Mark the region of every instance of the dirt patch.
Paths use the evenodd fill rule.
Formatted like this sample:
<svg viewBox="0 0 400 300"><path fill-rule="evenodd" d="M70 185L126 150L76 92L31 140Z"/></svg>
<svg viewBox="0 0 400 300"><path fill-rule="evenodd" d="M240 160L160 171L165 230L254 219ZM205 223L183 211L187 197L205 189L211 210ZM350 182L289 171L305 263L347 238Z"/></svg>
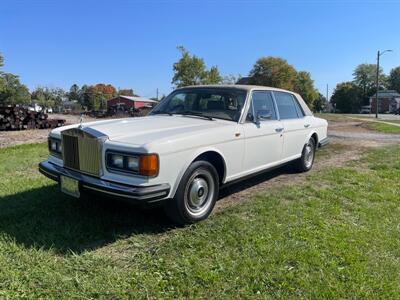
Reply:
<svg viewBox="0 0 400 300"><path fill-rule="evenodd" d="M50 129L35 129L33 130L6 131L0 131L0 148L17 145L23 144L38 143L46 142ZM49 114L49 119L66 119L66 125L75 124L80 122L80 116L74 115L53 114ZM85 122L95 121L96 119L89 117L84 117Z"/></svg>

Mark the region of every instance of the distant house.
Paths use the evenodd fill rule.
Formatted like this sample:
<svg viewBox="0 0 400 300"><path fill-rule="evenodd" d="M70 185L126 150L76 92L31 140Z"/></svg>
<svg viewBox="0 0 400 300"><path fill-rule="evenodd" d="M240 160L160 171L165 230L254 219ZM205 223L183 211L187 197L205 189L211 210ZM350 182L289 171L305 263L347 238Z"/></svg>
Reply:
<svg viewBox="0 0 400 300"><path fill-rule="evenodd" d="M395 111L400 108L400 95L397 91L393 90L383 90L378 92L378 113L391 113ZM376 93L370 97L371 113L376 113Z"/></svg>
<svg viewBox="0 0 400 300"><path fill-rule="evenodd" d="M107 101L107 105L108 109L112 109L112 108L120 110L121 109L125 110L136 109L155 106L158 102L158 101L142 97L136 96L128 96L120 95Z"/></svg>

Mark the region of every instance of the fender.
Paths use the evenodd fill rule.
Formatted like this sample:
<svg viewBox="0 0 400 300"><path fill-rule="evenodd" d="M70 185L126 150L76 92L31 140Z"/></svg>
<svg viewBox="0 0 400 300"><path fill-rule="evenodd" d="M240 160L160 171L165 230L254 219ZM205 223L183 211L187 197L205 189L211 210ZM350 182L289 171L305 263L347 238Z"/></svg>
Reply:
<svg viewBox="0 0 400 300"><path fill-rule="evenodd" d="M304 145L308 142L313 134L315 134L317 136L316 147L318 146L318 143L320 139L318 135L318 134L315 129L312 129L312 130L307 136L304 142Z"/></svg>
<svg viewBox="0 0 400 300"><path fill-rule="evenodd" d="M225 176L226 178L227 170L226 159L222 152L218 149L213 147L203 147L205 148L196 149L188 158L183 165L183 166L179 172L175 182L171 189L170 197L174 197L179 184L184 174L190 165L196 158L204 153L209 152L215 152L219 154L222 158L224 162L225 170ZM224 177L223 182L226 181Z"/></svg>

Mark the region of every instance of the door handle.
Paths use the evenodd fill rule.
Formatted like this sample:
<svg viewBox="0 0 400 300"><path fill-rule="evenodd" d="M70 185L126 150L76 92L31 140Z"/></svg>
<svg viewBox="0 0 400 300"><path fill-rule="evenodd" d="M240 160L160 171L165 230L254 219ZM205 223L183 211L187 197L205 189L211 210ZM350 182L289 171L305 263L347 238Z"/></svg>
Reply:
<svg viewBox="0 0 400 300"><path fill-rule="evenodd" d="M304 124L304 127L307 128L311 125L309 124Z"/></svg>
<svg viewBox="0 0 400 300"><path fill-rule="evenodd" d="M278 127L280 128L276 128L275 131L278 132L282 132L284 128L282 127Z"/></svg>

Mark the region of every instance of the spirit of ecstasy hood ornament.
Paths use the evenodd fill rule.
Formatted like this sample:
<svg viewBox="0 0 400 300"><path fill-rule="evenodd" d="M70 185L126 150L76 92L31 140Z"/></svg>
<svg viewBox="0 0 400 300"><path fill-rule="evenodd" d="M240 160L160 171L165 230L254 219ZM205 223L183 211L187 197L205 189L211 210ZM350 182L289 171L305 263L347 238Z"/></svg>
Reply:
<svg viewBox="0 0 400 300"><path fill-rule="evenodd" d="M83 113L81 113L80 116L80 124L78 128L81 128L79 129L83 128Z"/></svg>

